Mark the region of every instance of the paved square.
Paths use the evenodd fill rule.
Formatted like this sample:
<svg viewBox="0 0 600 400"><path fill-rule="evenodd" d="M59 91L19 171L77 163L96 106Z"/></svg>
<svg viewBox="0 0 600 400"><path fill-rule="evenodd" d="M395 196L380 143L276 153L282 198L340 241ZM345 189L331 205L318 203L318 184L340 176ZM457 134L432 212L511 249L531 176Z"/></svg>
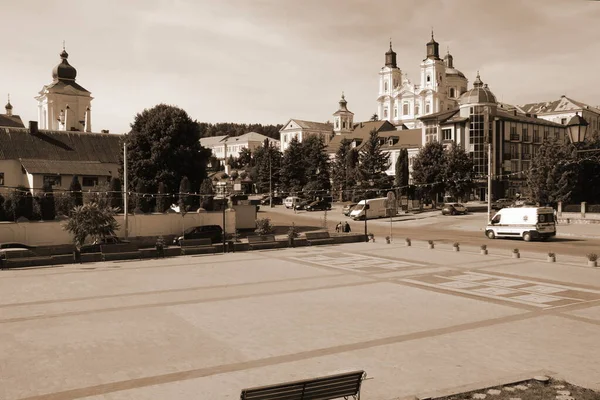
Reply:
<svg viewBox="0 0 600 400"><path fill-rule="evenodd" d="M0 400L134 399L237 399L242 388L318 376L362 368L374 379L363 382L363 399L385 400L546 369L599 386L595 372L600 370L600 322L597 311L600 301L600 288L563 285L530 278L508 277L456 268L435 271L425 262L411 262L415 250L370 243L356 243L339 246L173 258L162 260L102 263L27 270L0 271ZM386 251L385 258L375 256L378 248ZM562 312L556 304L575 306ZM490 255L495 271L501 264ZM389 274L401 270L402 278ZM469 262L471 256L465 252L464 261Z"/></svg>

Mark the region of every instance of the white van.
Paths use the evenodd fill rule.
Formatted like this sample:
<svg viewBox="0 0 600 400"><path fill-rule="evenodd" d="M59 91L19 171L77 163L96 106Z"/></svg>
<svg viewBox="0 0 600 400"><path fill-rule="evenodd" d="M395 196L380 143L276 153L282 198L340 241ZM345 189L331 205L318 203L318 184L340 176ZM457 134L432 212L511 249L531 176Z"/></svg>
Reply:
<svg viewBox="0 0 600 400"><path fill-rule="evenodd" d="M365 220L365 203L369 206L366 213L367 219L371 219L383 217L387 216L387 210L386 208L387 198L374 198L376 199L361 200L352 210L349 216L355 220Z"/></svg>
<svg viewBox="0 0 600 400"><path fill-rule="evenodd" d="M537 239L545 240L556 235L556 227L553 208L549 207L520 207L516 208L504 208L498 211L488 224L485 232L487 237L491 239L498 237L521 237L526 241Z"/></svg>
<svg viewBox="0 0 600 400"><path fill-rule="evenodd" d="M293 208L301 199L298 197L294 196L290 196L286 198L285 198L283 202L284 206L287 208Z"/></svg>

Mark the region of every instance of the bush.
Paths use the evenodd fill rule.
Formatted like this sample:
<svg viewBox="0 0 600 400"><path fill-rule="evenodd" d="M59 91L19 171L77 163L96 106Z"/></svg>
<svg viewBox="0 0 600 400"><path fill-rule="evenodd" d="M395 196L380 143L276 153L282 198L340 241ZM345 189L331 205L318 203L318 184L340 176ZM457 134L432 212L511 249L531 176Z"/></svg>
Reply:
<svg viewBox="0 0 600 400"><path fill-rule="evenodd" d="M519 253L519 249L518 248L514 248L513 251L513 253Z"/></svg>
<svg viewBox="0 0 600 400"><path fill-rule="evenodd" d="M459 247L459 243L457 242L456 241L453 245L453 247Z"/></svg>
<svg viewBox="0 0 600 400"><path fill-rule="evenodd" d="M272 234L274 231L274 227L271 223L270 219L268 218L261 218L263 219L258 219L256 222L256 227L255 232L260 235Z"/></svg>
<svg viewBox="0 0 600 400"><path fill-rule="evenodd" d="M108 199L110 207L115 209L122 210L123 208L122 190L121 186L121 182L119 178L112 177L109 184Z"/></svg>
<svg viewBox="0 0 600 400"><path fill-rule="evenodd" d="M590 253L586 255L588 256L587 257L589 261L597 261L598 256L596 256L598 255L594 253Z"/></svg>
<svg viewBox="0 0 600 400"><path fill-rule="evenodd" d="M487 250L487 245L483 244L480 246L481 250Z"/></svg>
<svg viewBox="0 0 600 400"><path fill-rule="evenodd" d="M55 209L55 215L69 216L71 212L74 207L73 198L67 193L63 192L61 193L57 193L54 195Z"/></svg>
<svg viewBox="0 0 600 400"><path fill-rule="evenodd" d="M52 186L46 182L43 187L43 193L40 199L41 216L42 220L49 221L55 219L56 212L56 208L54 195Z"/></svg>
<svg viewBox="0 0 600 400"><path fill-rule="evenodd" d="M555 257L555 253L553 252L548 252L548 257L552 257L551 258Z"/></svg>
<svg viewBox="0 0 600 400"><path fill-rule="evenodd" d="M72 179L72 181L69 188L70 194L73 199L73 202L74 206L79 206L83 205L83 198L82 187L78 179L78 175L74 175Z"/></svg>
<svg viewBox="0 0 600 400"><path fill-rule="evenodd" d="M434 241L432 240L428 240L428 244L431 245L435 244L434 243Z"/></svg>
<svg viewBox="0 0 600 400"><path fill-rule="evenodd" d="M287 235L288 237L288 239L293 239L299 237L300 235L299 229L296 227L294 223L289 227Z"/></svg>

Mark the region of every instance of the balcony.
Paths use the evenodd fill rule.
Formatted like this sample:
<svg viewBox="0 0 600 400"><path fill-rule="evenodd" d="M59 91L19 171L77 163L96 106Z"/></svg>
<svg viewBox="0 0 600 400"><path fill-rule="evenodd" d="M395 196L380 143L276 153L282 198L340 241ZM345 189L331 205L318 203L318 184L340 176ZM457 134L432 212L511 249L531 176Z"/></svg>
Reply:
<svg viewBox="0 0 600 400"><path fill-rule="evenodd" d="M523 141L526 142L530 142L531 140L531 139L530 135L527 134L526 136L524 133L523 137Z"/></svg>
<svg viewBox="0 0 600 400"><path fill-rule="evenodd" d="M540 137L540 135L538 134L534 134L533 140L535 143L539 143L541 142Z"/></svg>
<svg viewBox="0 0 600 400"><path fill-rule="evenodd" d="M519 141L520 139L520 138L519 134L510 134L510 140L513 141Z"/></svg>
<svg viewBox="0 0 600 400"><path fill-rule="evenodd" d="M522 154L522 159L525 160L531 160L531 158L532 158L530 153L526 153Z"/></svg>

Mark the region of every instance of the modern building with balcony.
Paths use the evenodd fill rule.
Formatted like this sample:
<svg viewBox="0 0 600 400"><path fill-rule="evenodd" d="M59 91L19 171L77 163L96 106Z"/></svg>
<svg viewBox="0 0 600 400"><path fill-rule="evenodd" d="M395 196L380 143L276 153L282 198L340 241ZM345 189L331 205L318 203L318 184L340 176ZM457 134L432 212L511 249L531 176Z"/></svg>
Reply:
<svg viewBox="0 0 600 400"><path fill-rule="evenodd" d="M526 188L525 172L531 168L532 159L539 146L546 140L567 140L566 126L528 113L519 112L518 108L498 102L488 85L483 83L478 74L472 88L460 96L457 108L421 117L423 143L437 141L449 146L457 145L463 147L471 157L474 163L474 175L477 186L472 197L477 200L487 200L487 184L488 172L492 174L492 198L513 197L518 193L523 194ZM491 161L491 171L487 168ZM492 159L487 158L490 153Z"/></svg>

